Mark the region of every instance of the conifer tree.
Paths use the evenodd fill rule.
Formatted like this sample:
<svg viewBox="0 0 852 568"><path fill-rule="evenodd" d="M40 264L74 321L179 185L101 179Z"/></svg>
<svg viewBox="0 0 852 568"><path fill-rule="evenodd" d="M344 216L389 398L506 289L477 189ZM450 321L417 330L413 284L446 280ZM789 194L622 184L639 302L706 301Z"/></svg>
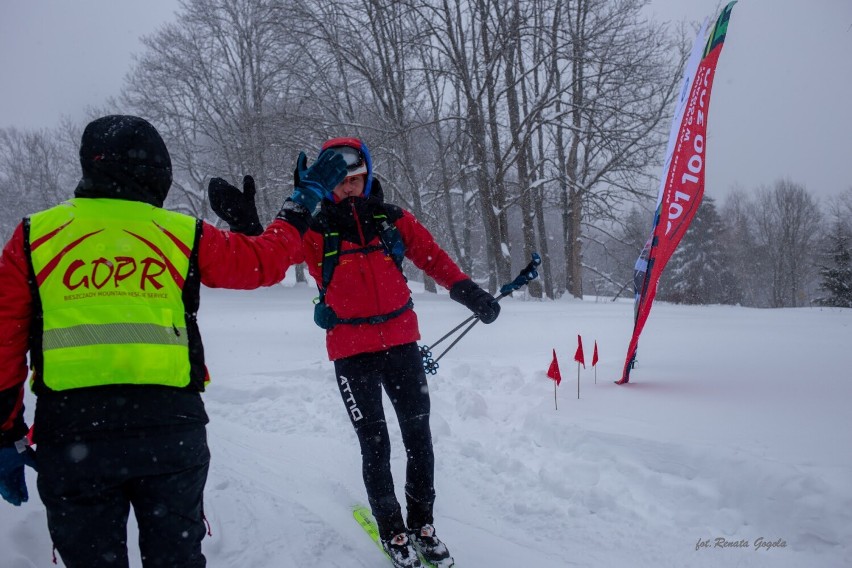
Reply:
<svg viewBox="0 0 852 568"><path fill-rule="evenodd" d="M822 279L820 289L825 294L814 302L820 305L835 307L852 307L852 253L850 249L850 234L848 226L838 219L834 224L830 238L831 250L825 255L831 257L830 263L820 267L820 275Z"/></svg>
<svg viewBox="0 0 852 568"><path fill-rule="evenodd" d="M736 304L740 299L739 285L735 276L729 268L729 264L723 244L724 226L712 198L705 197L683 239L668 264L661 280L659 296L661 300L677 303L694 304Z"/></svg>

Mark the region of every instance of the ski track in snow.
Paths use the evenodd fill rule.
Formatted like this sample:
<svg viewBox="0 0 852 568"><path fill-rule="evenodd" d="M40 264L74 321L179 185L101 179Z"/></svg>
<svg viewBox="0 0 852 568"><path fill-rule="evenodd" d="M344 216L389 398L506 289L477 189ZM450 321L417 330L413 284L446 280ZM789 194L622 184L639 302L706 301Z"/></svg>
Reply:
<svg viewBox="0 0 852 568"><path fill-rule="evenodd" d="M503 301L503 314L493 326L478 326L443 359L438 374L429 377L436 462L436 526L460 567L687 566L799 567L852 565L852 487L848 407L852 310L756 310L728 307L655 306L641 342L632 384L621 388L611 383L620 373L632 321L632 303L568 299L555 302ZM310 321L311 289L279 286L257 292L204 291L200 321L213 381L204 396L211 421L208 432L213 457L204 504L212 532L203 545L210 567L366 567L390 565L351 517L352 505L367 502L360 476L360 452L325 356L323 332ZM2 565L12 568L52 567L44 512L35 490L35 476L27 470L31 501L19 509L0 503ZM445 295L414 294L425 344L445 334L468 314ZM386 403L398 496L403 496L404 453L392 409ZM601 355L596 384L593 368L580 369L581 393L577 400L577 364L571 361L580 332L588 362L596 339ZM544 375L556 347L563 379L554 409L553 383ZM749 548L695 549L698 539L749 540ZM786 541L786 548L754 550L756 538ZM142 566L132 545L131 566ZM28 414L34 404L28 392Z"/></svg>

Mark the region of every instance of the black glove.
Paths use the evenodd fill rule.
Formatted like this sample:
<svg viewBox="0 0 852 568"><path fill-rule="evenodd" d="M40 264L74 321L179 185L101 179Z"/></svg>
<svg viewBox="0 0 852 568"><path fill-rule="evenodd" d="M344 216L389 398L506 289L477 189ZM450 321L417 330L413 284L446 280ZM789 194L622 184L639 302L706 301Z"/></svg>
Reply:
<svg viewBox="0 0 852 568"><path fill-rule="evenodd" d="M311 166L307 168L307 158L304 152L300 152L294 174L294 192L291 199L312 213L320 201L325 196L331 196L334 189L346 176L347 170L343 156L331 149L327 149L320 154L317 159Z"/></svg>
<svg viewBox="0 0 852 568"><path fill-rule="evenodd" d="M213 211L223 220L227 222L231 231L252 236L260 235L264 230L259 220L255 202L256 186L252 176L246 175L243 181L243 188L242 192L221 178L211 178L208 187L208 196Z"/></svg>
<svg viewBox="0 0 852 568"><path fill-rule="evenodd" d="M500 306L498 302L494 297L471 280L467 279L454 284L450 291L450 297L465 306L470 310L485 324L490 324L496 320L500 312Z"/></svg>

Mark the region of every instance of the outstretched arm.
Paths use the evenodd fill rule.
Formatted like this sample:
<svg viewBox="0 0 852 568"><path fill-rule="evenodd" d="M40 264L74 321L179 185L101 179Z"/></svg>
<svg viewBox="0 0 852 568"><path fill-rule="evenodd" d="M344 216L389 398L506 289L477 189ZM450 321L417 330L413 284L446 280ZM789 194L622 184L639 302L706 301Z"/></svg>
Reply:
<svg viewBox="0 0 852 568"><path fill-rule="evenodd" d="M468 308L484 323L489 324L496 320L500 312L500 306L496 299L466 275L461 270L435 241L431 234L409 212L404 212L403 217L396 222L407 248L406 256L438 283L449 290L451 298Z"/></svg>
<svg viewBox="0 0 852 568"><path fill-rule="evenodd" d="M301 234L293 225L282 220L275 219L260 236L253 237L218 229L204 221L199 249L199 266L201 273L201 282L211 288L252 289L275 284L283 280L288 268L303 261Z"/></svg>
<svg viewBox="0 0 852 568"><path fill-rule="evenodd" d="M208 193L215 212L227 222L232 232L221 231L207 223L203 224L199 256L202 283L210 287L250 289L274 284L283 280L288 267L304 260L301 239L307 228L311 214L325 193L329 193L346 175L346 163L338 153L326 149L309 168L304 153L300 153L297 163L295 187L292 196L286 199L274 221L261 233L254 201L255 185L252 176L245 176L243 192L220 178L213 178L208 187Z"/></svg>

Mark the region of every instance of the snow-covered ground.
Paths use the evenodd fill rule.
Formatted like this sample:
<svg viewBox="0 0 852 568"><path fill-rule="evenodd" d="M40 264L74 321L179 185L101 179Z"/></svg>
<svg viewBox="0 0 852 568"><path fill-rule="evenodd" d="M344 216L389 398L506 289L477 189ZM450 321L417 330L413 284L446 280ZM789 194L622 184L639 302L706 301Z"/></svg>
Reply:
<svg viewBox="0 0 852 568"><path fill-rule="evenodd" d="M565 299L554 302L503 300L503 313L494 325L479 325L442 360L438 374L430 378L436 458L436 526L461 568L664 567L852 567L852 310L818 309L761 310L730 307L690 307L656 304L644 331L631 384L616 387L632 325L632 302ZM312 290L291 284L253 292L203 290L200 322L213 381L206 395L212 463L205 505L213 534L203 543L209 566L234 568L381 567L390 564L351 518L351 507L366 500L361 478L359 449L325 355L323 332L311 323ZM0 565L9 568L51 567L51 546L33 472L27 471L31 500L18 509L0 502ZM469 314L445 294L416 292L415 299L425 343L432 343ZM391 427L398 494L402 495L404 454L392 411ZM545 374L555 347L563 376L555 407L554 384ZM577 365L572 359L581 333L588 367L580 370L580 395L577 399ZM601 357L596 372L589 365L595 340ZM131 565L141 565L134 549ZM28 392L28 414L35 404Z"/></svg>

